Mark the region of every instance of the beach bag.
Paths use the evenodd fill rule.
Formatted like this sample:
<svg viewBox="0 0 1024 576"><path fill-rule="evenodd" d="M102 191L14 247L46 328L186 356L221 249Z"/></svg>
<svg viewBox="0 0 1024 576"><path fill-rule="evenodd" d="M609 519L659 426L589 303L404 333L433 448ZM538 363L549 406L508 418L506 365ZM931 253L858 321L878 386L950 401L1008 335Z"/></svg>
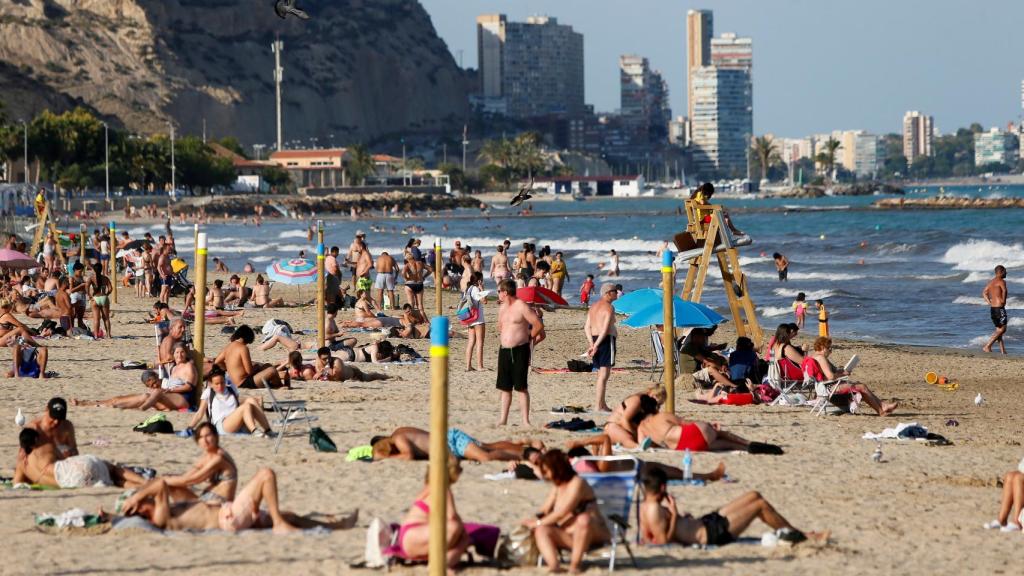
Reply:
<svg viewBox="0 0 1024 576"><path fill-rule="evenodd" d="M468 326L476 322L480 319L479 309L467 290L463 295L458 305L456 314L458 319L463 326Z"/></svg>
<svg viewBox="0 0 1024 576"><path fill-rule="evenodd" d="M321 452L337 452L337 448L335 444L321 427L312 427L309 433L309 441L316 451Z"/></svg>
<svg viewBox="0 0 1024 576"><path fill-rule="evenodd" d="M170 434L174 433L173 424L169 422L164 414L158 414L151 417L139 424L133 427L133 431L149 434Z"/></svg>
<svg viewBox="0 0 1024 576"><path fill-rule="evenodd" d="M365 567L370 568L382 568L386 566L388 562L384 552L390 547L392 539L392 533L391 526L379 518L373 518L367 530L364 558Z"/></svg>
<svg viewBox="0 0 1024 576"><path fill-rule="evenodd" d="M498 562L504 565L536 566L539 554L532 529L524 526L517 526L510 533L503 535L498 546L497 556Z"/></svg>
<svg viewBox="0 0 1024 576"><path fill-rule="evenodd" d="M780 392L768 384L757 384L751 389L755 402L763 404L771 404L778 396Z"/></svg>

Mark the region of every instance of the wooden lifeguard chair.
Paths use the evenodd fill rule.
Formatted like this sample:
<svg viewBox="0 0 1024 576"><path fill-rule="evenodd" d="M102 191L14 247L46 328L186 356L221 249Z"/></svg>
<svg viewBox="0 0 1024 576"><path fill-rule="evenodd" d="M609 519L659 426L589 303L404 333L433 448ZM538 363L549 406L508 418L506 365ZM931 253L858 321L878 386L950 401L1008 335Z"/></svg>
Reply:
<svg viewBox="0 0 1024 576"><path fill-rule="evenodd" d="M701 299L707 273L713 257L717 259L729 305L738 336L751 338L758 349L763 343L763 334L756 317L755 307L749 293L746 276L741 270L737 247L751 245L752 241L748 235L734 239L730 235L725 223L721 206L698 204L691 200L684 200L688 225L686 231L675 235L674 240L678 253L676 257L677 264L688 260L688 267L681 296L685 300L697 302Z"/></svg>
<svg viewBox="0 0 1024 576"><path fill-rule="evenodd" d="M28 256L35 258L41 249L47 232L51 232L58 244L56 252L56 255L61 265L65 267L66 263L63 251L60 245L60 231L57 229L50 213L50 203L47 202L38 216L35 228L33 241Z"/></svg>

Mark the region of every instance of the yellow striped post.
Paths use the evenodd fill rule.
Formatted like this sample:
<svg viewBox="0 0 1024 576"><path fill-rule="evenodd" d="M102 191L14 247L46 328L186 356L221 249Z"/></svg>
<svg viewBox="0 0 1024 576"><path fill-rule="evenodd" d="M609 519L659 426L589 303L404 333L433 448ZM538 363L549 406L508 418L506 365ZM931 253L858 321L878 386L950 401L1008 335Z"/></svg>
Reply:
<svg viewBox="0 0 1024 576"><path fill-rule="evenodd" d="M109 253L109 267L110 265L109 275L112 287L111 297L114 304L118 304L117 288L118 280L117 282L116 257L117 250L116 231L116 223L110 220L109 227L110 242Z"/></svg>
<svg viewBox="0 0 1024 576"><path fill-rule="evenodd" d="M321 241L317 246L317 254L316 258L317 264L317 334L318 349L325 346L325 282L324 276L325 270L325 246ZM322 227L320 231L322 237Z"/></svg>
<svg viewBox="0 0 1024 576"><path fill-rule="evenodd" d="M664 369L664 386L666 390L666 400L663 410L668 413L674 413L674 379L675 375L674 352L675 344L674 333L674 274L672 253L666 249L662 255L662 262L663 324L662 339L664 355L663 365Z"/></svg>
<svg viewBox="0 0 1024 576"><path fill-rule="evenodd" d="M196 233L195 263L196 271L194 317L195 336L194 340L195 356L195 368L198 373L198 383L199 389L193 397L198 398L202 391L203 375L203 365L205 357L205 311L207 288L206 284L207 278L207 233Z"/></svg>
<svg viewBox="0 0 1024 576"><path fill-rule="evenodd" d="M449 482L447 462L448 458L447 432L448 428L448 384L449 318L438 315L431 320L430 335L431 400L429 452L429 494L430 504L429 527L429 549L428 571L431 576L445 576L447 569L446 499Z"/></svg>
<svg viewBox="0 0 1024 576"><path fill-rule="evenodd" d="M444 272L444 267L442 261L442 256L441 241L439 237L435 240L434 276L435 274L435 306L436 316L443 316L442 305L442 279Z"/></svg>

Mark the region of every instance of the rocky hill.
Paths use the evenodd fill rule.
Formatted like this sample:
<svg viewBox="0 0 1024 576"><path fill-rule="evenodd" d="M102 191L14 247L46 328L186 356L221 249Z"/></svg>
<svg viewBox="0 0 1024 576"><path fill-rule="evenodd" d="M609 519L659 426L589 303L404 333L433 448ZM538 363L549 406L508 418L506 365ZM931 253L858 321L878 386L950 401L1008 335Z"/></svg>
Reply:
<svg viewBox="0 0 1024 576"><path fill-rule="evenodd" d="M284 140L317 137L321 145L340 145L392 135L411 135L461 127L468 110L467 93L469 85L420 4L414 0L300 0L299 5L311 15L311 20L279 19L274 13L272 0L3 0L0 4L0 97L13 118L28 116L44 109L83 105L139 134L166 130L166 121L172 120L181 132L199 134L204 117L212 137L234 135L247 143L271 143L276 139L272 43L277 35L282 41Z"/></svg>

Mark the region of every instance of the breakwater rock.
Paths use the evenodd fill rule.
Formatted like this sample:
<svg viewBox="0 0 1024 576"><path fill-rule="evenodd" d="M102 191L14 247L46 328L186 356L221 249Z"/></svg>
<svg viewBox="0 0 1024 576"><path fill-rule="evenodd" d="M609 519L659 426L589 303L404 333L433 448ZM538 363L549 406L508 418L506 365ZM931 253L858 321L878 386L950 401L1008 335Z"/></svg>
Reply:
<svg viewBox="0 0 1024 576"><path fill-rule="evenodd" d="M1024 198L978 198L938 196L937 197L908 199L902 198L890 198L877 201L872 204L875 208L884 209L987 209L1010 208L1024 208Z"/></svg>

